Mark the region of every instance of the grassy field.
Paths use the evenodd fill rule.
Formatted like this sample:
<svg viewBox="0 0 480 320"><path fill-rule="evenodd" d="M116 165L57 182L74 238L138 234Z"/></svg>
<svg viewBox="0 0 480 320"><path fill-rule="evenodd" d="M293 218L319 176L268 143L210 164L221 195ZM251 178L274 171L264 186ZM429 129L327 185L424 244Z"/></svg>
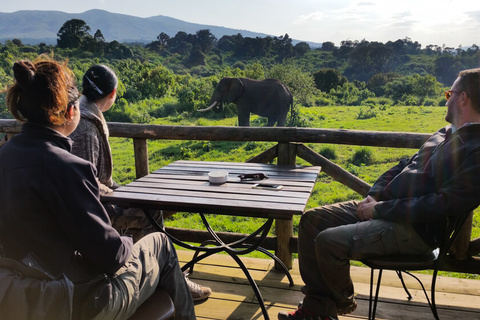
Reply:
<svg viewBox="0 0 480 320"><path fill-rule="evenodd" d="M444 119L446 108L442 107L397 107L323 107L305 108L301 109L302 118L311 128L323 128L378 131L432 133L447 124ZM272 146L275 143L240 142L176 141L157 141L148 141L150 171L152 171L176 160L206 160L243 162ZM311 148L322 154L327 154L337 164L371 184L375 181L377 177L404 157L410 157L417 149L379 148L344 145L329 145L309 144ZM312 196L308 204L308 208L330 203L353 199L361 199L360 195L322 173L318 179ZM135 171L133 153L133 143L131 139L111 138L112 149L114 160L114 179L122 185L134 179ZM215 230L246 233L257 228L258 224L262 222L251 218L235 218L224 216L217 216L211 221ZM202 118L186 118L178 117L157 119L153 124L208 126L236 126L236 117L215 121ZM169 226L195 228L202 229L202 223L197 215L178 213L165 222ZM480 237L480 211L476 209L472 237ZM367 155L368 164L355 164L354 157L359 154ZM253 126L260 122L254 115L251 120ZM297 216L294 221L295 235L298 222Z"/></svg>

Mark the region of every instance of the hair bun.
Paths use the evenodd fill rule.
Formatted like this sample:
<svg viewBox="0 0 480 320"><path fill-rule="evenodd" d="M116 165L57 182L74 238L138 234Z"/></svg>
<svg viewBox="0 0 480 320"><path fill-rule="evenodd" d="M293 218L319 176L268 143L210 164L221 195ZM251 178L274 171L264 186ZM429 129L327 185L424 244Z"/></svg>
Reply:
<svg viewBox="0 0 480 320"><path fill-rule="evenodd" d="M25 60L20 60L22 61L15 62L13 66L13 69L14 77L20 87L25 88L27 87L33 82L35 74L35 67L32 62Z"/></svg>

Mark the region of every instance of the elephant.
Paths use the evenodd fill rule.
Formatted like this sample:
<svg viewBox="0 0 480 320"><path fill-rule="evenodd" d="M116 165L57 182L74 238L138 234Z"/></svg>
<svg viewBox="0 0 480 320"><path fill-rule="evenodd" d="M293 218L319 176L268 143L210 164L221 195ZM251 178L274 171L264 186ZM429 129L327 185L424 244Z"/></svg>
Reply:
<svg viewBox="0 0 480 320"><path fill-rule="evenodd" d="M236 103L238 111L238 122L239 126L250 126L250 112L260 116L268 118L267 126L284 126L286 121L288 112L293 106L293 98L291 92L283 83L276 79L272 79L258 80L246 78L231 78L227 77L220 80L212 96L209 107L199 110L201 112L212 110L219 112L223 111L223 102Z"/></svg>

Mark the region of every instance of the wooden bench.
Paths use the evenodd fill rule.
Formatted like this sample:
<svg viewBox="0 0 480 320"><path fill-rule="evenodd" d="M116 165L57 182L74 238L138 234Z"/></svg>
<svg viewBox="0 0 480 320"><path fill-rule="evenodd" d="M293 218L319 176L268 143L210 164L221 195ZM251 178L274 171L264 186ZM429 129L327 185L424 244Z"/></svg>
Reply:
<svg viewBox="0 0 480 320"><path fill-rule="evenodd" d="M157 289L154 294L145 301L128 320L164 320L173 319L175 314L175 309L172 301L170 297L166 291L162 289Z"/></svg>

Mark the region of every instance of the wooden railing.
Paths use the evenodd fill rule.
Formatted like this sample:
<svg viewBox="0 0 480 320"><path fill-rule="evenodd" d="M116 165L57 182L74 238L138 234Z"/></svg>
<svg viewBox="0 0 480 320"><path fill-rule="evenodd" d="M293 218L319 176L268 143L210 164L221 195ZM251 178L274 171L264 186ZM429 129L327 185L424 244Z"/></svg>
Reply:
<svg viewBox="0 0 480 320"><path fill-rule="evenodd" d="M277 158L277 163L287 165L296 164L298 157L313 165L321 166L324 173L365 197L370 185L314 151L303 143L357 145L378 147L411 148L418 149L431 134L373 131L345 130L285 127L236 127L214 126L207 127L185 126L146 125L122 123L108 123L111 137L133 138L136 176L141 177L149 173L147 140L161 139L166 140L234 141L261 141L278 142L275 146L248 160L248 162L256 162L265 163ZM291 267L292 253L297 251L297 238L293 236L293 221L276 220L276 237L268 237L264 244L265 248L275 250L277 255L287 266ZM170 228L171 233L183 240L195 242L201 242L206 240L207 232L198 230L194 232L176 228ZM460 238L456 247L456 256L458 260L469 260L468 251L470 240L471 220L469 226ZM0 133L15 134L20 132L21 125L14 120L0 120ZM238 239L241 235L230 233L220 233L226 241ZM463 268L468 272L473 271L468 268Z"/></svg>

